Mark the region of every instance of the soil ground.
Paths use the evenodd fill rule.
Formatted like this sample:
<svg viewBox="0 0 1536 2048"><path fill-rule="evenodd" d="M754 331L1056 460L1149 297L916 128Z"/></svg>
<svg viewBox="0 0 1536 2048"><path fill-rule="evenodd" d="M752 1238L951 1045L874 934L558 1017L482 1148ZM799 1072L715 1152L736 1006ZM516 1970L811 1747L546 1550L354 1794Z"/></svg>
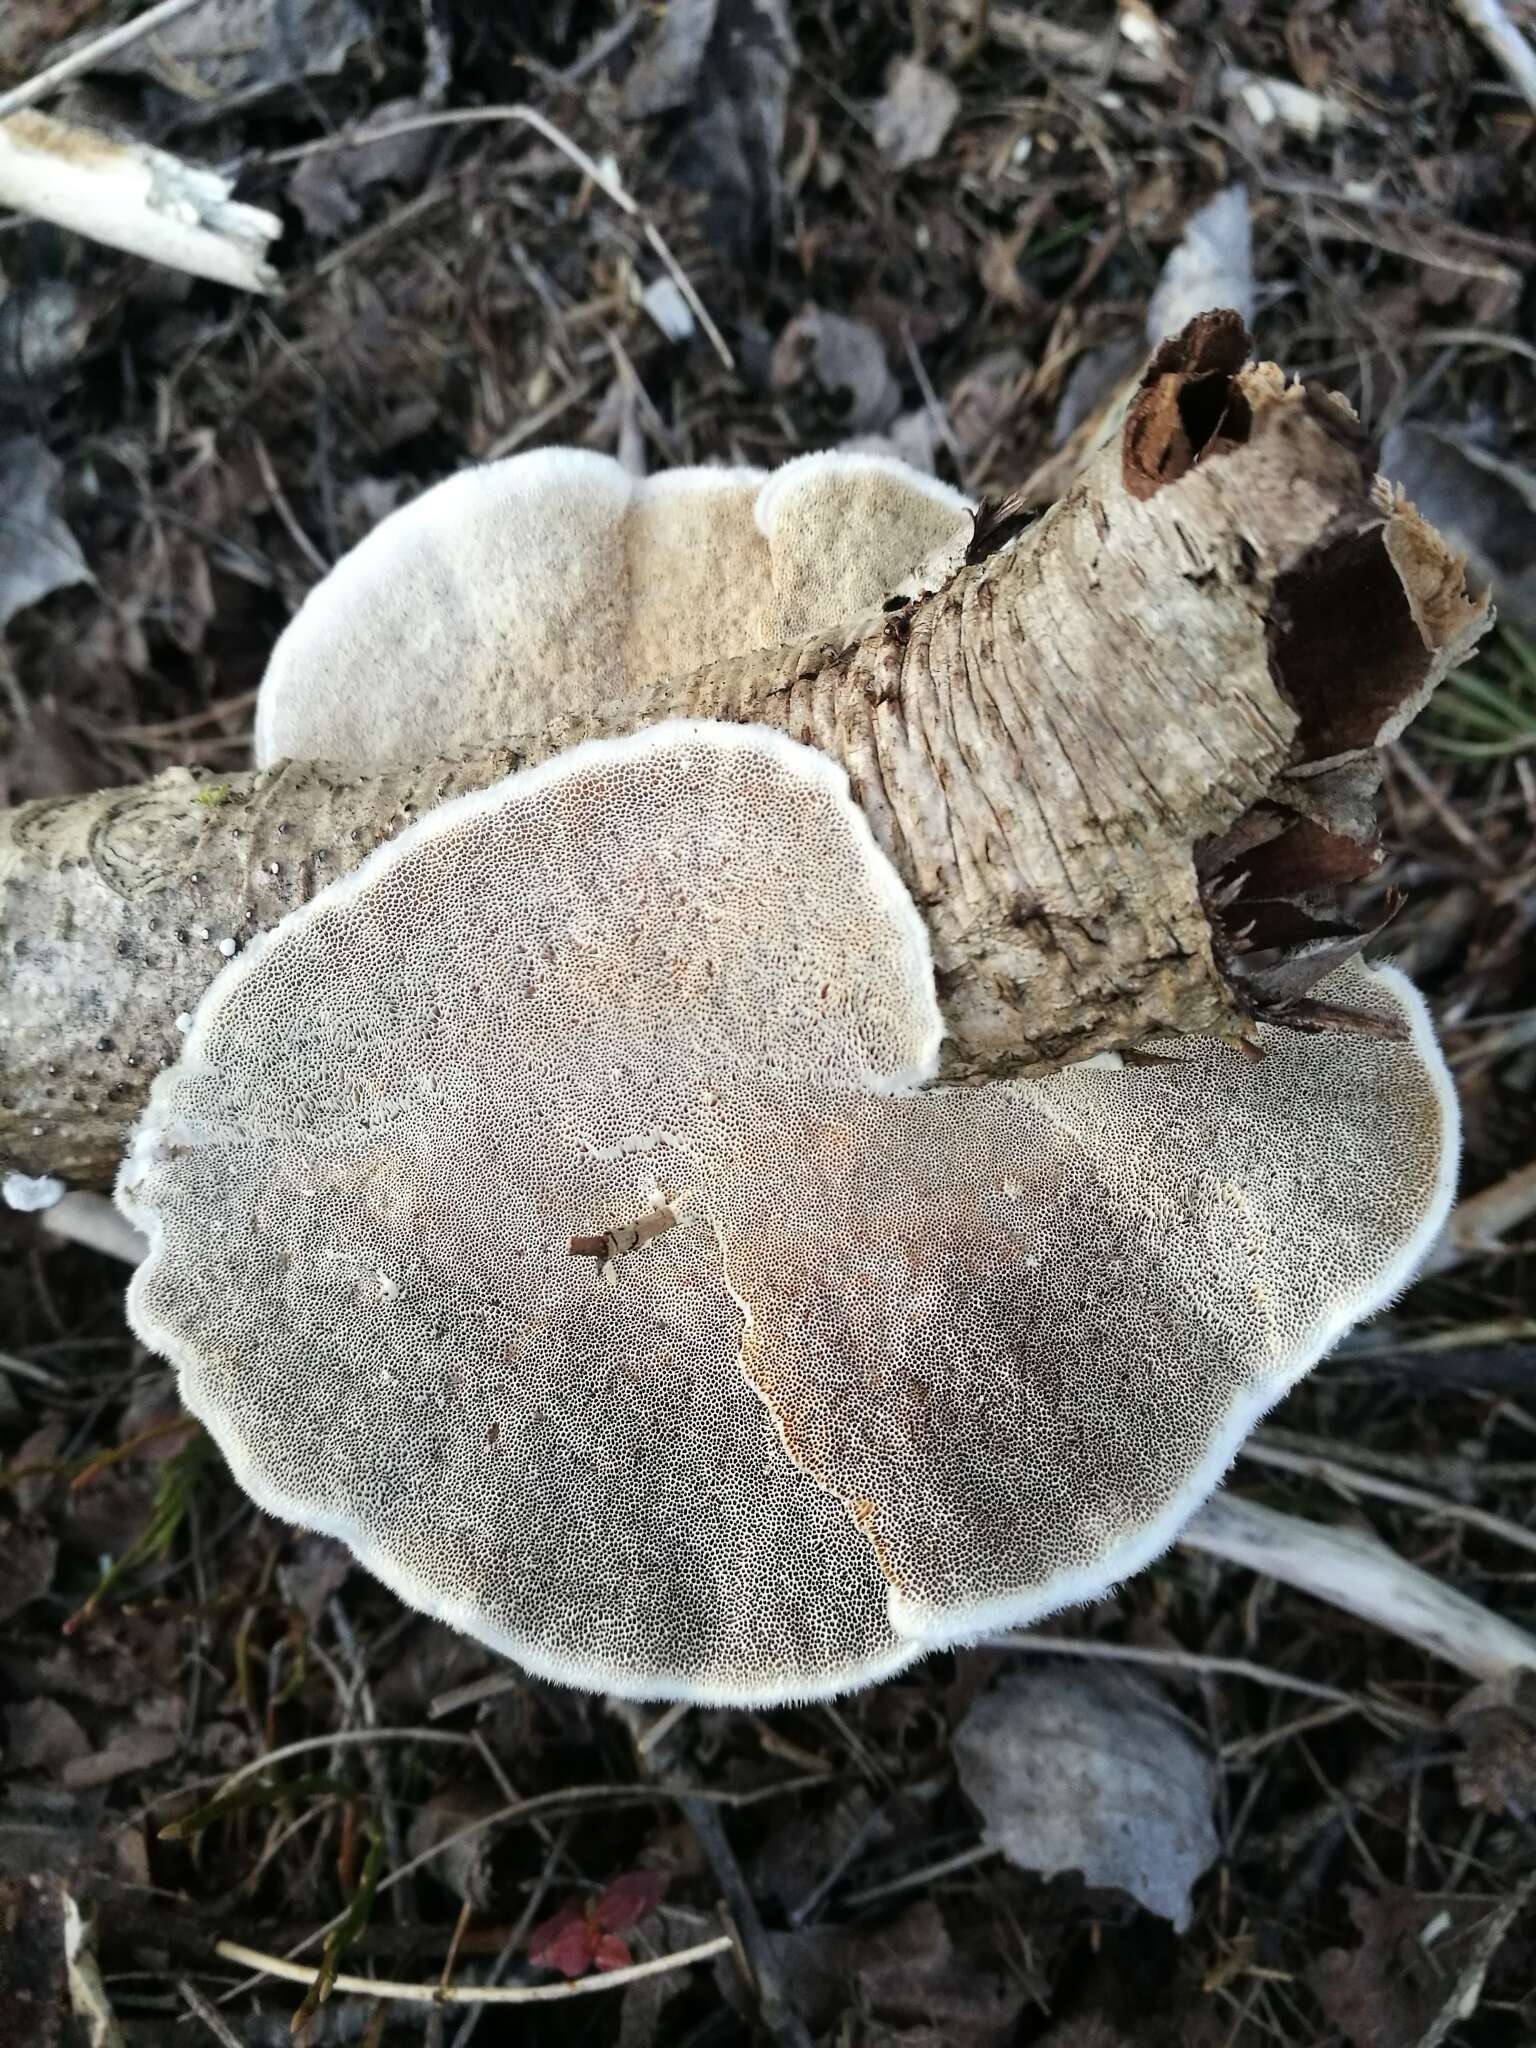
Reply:
<svg viewBox="0 0 1536 2048"><path fill-rule="evenodd" d="M62 518L91 576L18 609L0 641L0 797L14 801L138 779L174 762L244 766L253 692L272 642L310 584L393 505L468 462L552 442L602 448L648 470L716 458L762 463L869 434L979 495L1026 485L1144 347L1149 298L1194 209L1233 184L1248 194L1260 352L1343 392L1457 514L1518 629L1536 559L1536 116L1451 6L1432 0L1198 0L1032 8L1007 0L671 0L671 6L409 0L209 0L206 12L48 102L238 173L239 195L281 214L280 293L264 300L184 278L34 223L0 220L0 442L52 451ZM1028 1873L991 1851L956 1774L951 1733L1000 1676L1039 1661L1005 1648L954 1652L839 1705L765 1714L690 1711L641 1754L630 1715L499 1669L485 1651L406 1611L327 1542L290 1533L249 1507L123 1325L119 1268L0 1216L0 1695L6 1703L0 1982L32 1972L37 2044L92 2039L66 2012L51 1929L63 1882L91 1918L103 1985L128 2043L282 2042L303 1993L215 1956L220 1937L283 1956L350 1908L342 1969L408 1980L562 1981L529 1963L529 1936L562 1911L567 1958L605 1920L639 1959L735 1928L758 1974L724 1960L554 2005L482 2010L474 2039L696 2048L748 2039L1021 2048L1512 2048L1536 2038L1536 1705L1520 1686L1484 1686L1350 1614L1180 1552L1054 1631L1080 1645L1128 1645L1216 1762L1219 1853L1180 1932L1118 1891ZM1502 1250L1422 1283L1284 1404L1262 1440L1303 1466L1240 1461L1234 1487L1293 1513L1365 1528L1472 1600L1536 1627L1536 1347L1529 1223ZM1465 1103L1468 1193L1536 1159L1536 662L1507 631L1387 762L1388 884L1408 895L1386 943L1430 993ZM85 0L10 0L0 24L0 90L127 11ZM309 2042L465 2042L468 2011L336 1995L306 2025ZM275 1750L281 1759L205 1815L229 1774ZM443 1847L454 1827L524 1800L538 1803ZM582 168L582 152L639 205L630 213ZM367 148L331 148L368 120L390 132Z"/></svg>

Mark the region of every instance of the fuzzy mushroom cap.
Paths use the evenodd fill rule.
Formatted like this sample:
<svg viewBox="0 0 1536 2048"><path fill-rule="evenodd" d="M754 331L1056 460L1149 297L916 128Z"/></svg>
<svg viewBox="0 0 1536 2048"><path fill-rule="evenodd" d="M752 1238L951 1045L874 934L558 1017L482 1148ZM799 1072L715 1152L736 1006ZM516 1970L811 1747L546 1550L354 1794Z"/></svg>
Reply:
<svg viewBox="0 0 1536 2048"><path fill-rule="evenodd" d="M939 583L961 560L972 531L967 501L950 487L892 458L834 453L803 456L770 475L750 468L691 468L637 480L612 459L591 452L546 448L452 476L388 517L314 588L276 646L258 695L255 764L325 757L364 767L539 730L558 716L590 712L663 678L756 649L790 643L861 617L893 591Z"/></svg>
<svg viewBox="0 0 1536 2048"><path fill-rule="evenodd" d="M336 1535L405 1598L550 1677L633 1696L758 1704L828 1694L892 1671L927 1649L1093 1596L1159 1552L1215 1484L1245 1431L1345 1329L1404 1284L1449 1207L1456 1147L1455 1102L1420 999L1401 975L1350 964L1321 986L1397 1035L1261 1033L1262 1059L1203 1040L1158 1044L1145 1059L972 1089L931 1088L942 1033L923 922L827 758L760 728L675 723L577 750L434 811L284 921L214 981L176 1066L160 1077L122 1175L119 1202L152 1243L128 1297L134 1330L178 1366L183 1391L257 1501L288 1520Z"/></svg>

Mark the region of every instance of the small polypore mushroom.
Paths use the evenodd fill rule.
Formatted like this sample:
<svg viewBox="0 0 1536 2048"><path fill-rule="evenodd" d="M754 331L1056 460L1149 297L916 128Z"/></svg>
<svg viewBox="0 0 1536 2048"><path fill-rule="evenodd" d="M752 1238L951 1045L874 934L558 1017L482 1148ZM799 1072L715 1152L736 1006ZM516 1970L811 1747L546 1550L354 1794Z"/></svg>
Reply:
<svg viewBox="0 0 1536 2048"><path fill-rule="evenodd" d="M942 1029L924 923L829 759L764 728L675 721L622 740L593 742L431 812L249 947L202 999L179 1063L160 1077L120 1178L119 1203L152 1245L128 1296L134 1330L167 1358L248 1491L274 1514L338 1537L405 1598L547 1676L631 1696L758 1704L828 1694L891 1672L930 1648L1093 1596L1155 1555L1217 1482L1243 1433L1347 1327L1402 1286L1446 1215L1457 1153L1455 1101L1421 1001L1401 975L1348 963L1321 987L1380 1030L1312 1035L1259 1026L1260 1060L1213 1041L1162 1041L1128 1063L966 1088L933 1087Z"/></svg>
<svg viewBox="0 0 1536 2048"><path fill-rule="evenodd" d="M573 449L543 449L457 474L391 514L317 584L277 644L260 689L255 726L255 763L326 757L368 766L539 729L560 716L590 712L706 663L849 624L895 590L938 586L962 559L973 528L965 498L948 486L892 458L836 453L802 456L769 475L752 468L688 468L637 480L612 458Z"/></svg>

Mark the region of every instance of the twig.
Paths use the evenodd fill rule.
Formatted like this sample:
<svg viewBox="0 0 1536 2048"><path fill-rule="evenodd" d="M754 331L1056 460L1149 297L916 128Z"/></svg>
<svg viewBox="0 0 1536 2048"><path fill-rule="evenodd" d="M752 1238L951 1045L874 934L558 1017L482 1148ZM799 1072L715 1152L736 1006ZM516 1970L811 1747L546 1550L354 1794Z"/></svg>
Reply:
<svg viewBox="0 0 1536 2048"><path fill-rule="evenodd" d="M1527 1875L1509 1898L1501 1902L1483 1925L1439 2014L1422 2033L1415 2048L1441 2048L1453 2028L1475 2014L1491 1962L1515 1922L1536 1893L1536 1871Z"/></svg>
<svg viewBox="0 0 1536 2048"><path fill-rule="evenodd" d="M1173 1649L1163 1649L1041 1634L1032 1631L1007 1634L991 1639L992 1645L1028 1652L1127 1662L1197 1674L1240 1677L1279 1690L1290 1691L1369 1715L1378 1713L1420 1726L1437 1727L1439 1718L1414 1709L1352 1693L1244 1659Z"/></svg>
<svg viewBox="0 0 1536 2048"><path fill-rule="evenodd" d="M753 1897L722 1822L718 1803L708 1798L702 1785L691 1786L695 1774L677 1754L676 1743L668 1745L668 1772L672 1782L682 1781L678 1802L720 1891L722 1915L737 1937L737 1964L755 2003L763 2032L780 2048L811 2048L811 2034L787 1995L782 1972ZM667 1734L675 1731L678 1718L666 1713L647 1730L645 1710L633 1702L609 1700L609 1711L629 1730L640 1769L652 1781ZM643 1749L639 1739L645 1734L651 1738Z"/></svg>
<svg viewBox="0 0 1536 2048"><path fill-rule="evenodd" d="M648 1756L673 1730L691 1709L692 1702L684 1701L675 1701L643 1732L635 1736L635 1747L638 1755L643 1758Z"/></svg>
<svg viewBox="0 0 1536 2048"><path fill-rule="evenodd" d="M1458 1203L1448 1219L1440 1240L1425 1265L1425 1274L1446 1273L1470 1259L1503 1251L1502 1235L1536 1215L1536 1159L1487 1189Z"/></svg>
<svg viewBox="0 0 1536 2048"><path fill-rule="evenodd" d="M443 1986L440 1982L416 1983L339 1974L333 1979L333 1991L418 2003L479 2004L527 2004L556 2002L613 1989L702 1962L731 1950L731 1937L722 1935L659 1958L571 1981L535 1986ZM270 1976L307 1986L316 1983L320 1971L221 1939L214 1947L215 1955Z"/></svg>
<svg viewBox="0 0 1536 2048"><path fill-rule="evenodd" d="M744 1790L702 1790L660 1782L621 1785L603 1784L568 1787L520 1800L464 1823L412 1857L381 1880L377 1892L381 1895L438 1856L494 1826L521 1821L532 1825L535 1818L589 1805L621 1806L687 1798L739 1809L782 1798L796 1791L825 1787L826 1775L815 1772ZM301 1938L289 1953L299 1955L323 1939L345 1916L339 1913ZM247 1981L224 1993L220 2002L225 2004L251 1986ZM336 1738L313 1738L304 1746L316 1747Z"/></svg>
<svg viewBox="0 0 1536 2048"><path fill-rule="evenodd" d="M491 1672L479 1678L449 1689L432 1697L427 1706L428 1720L435 1721L470 1705L475 1705L516 1689L524 1682L520 1673L509 1670Z"/></svg>
<svg viewBox="0 0 1536 2048"><path fill-rule="evenodd" d="M926 1884L940 1877L956 1873L987 1861L1003 1853L997 1846L979 1842L967 1849L871 1887L844 1895L840 1902L845 1907L852 1908L876 1902Z"/></svg>
<svg viewBox="0 0 1536 2048"><path fill-rule="evenodd" d="M180 1978L177 1983L177 1991L191 2012L223 2048L242 2048L242 2043L218 2012L187 1978Z"/></svg>
<svg viewBox="0 0 1536 2048"><path fill-rule="evenodd" d="M1536 1552L1536 1533L1493 1513L1447 1499L1419 1487L1378 1474L1366 1472L1317 1453L1291 1449L1251 1439L1240 1448L1242 1456L1271 1467L1324 1480L1348 1494L1371 1496L1469 1525L1514 1546Z"/></svg>
<svg viewBox="0 0 1536 2048"><path fill-rule="evenodd" d="M1530 107L1536 111L1536 52L1517 26L1510 19L1500 0L1453 0L1453 5L1471 30L1484 44Z"/></svg>
<svg viewBox="0 0 1536 2048"><path fill-rule="evenodd" d="M1386 751L1393 767L1400 771L1428 806L1445 829L1480 865L1491 872L1500 872L1500 861L1458 815L1428 774L1405 745L1395 741Z"/></svg>
<svg viewBox="0 0 1536 2048"><path fill-rule="evenodd" d="M781 2048L811 2048L811 2034L787 1997L783 1978L753 1898L728 1839L717 1807L702 1798L683 1796L679 1803L710 1867L740 1941L740 1953L766 2034Z"/></svg>
<svg viewBox="0 0 1536 2048"><path fill-rule="evenodd" d="M104 59L185 15L203 4L205 0L162 0L132 20L107 31L54 61L31 78L0 94L0 119L34 104L58 86L94 67Z"/></svg>
<svg viewBox="0 0 1536 2048"><path fill-rule="evenodd" d="M253 292L269 292L278 281L264 254L283 226L276 214L231 199L231 182L216 171L139 142L121 142L99 132L27 110L0 121L0 203L98 242L191 274Z"/></svg>
<svg viewBox="0 0 1536 2048"><path fill-rule="evenodd" d="M526 1939L542 1907L558 1864L563 1858L574 1823L569 1817L550 1835L544 1865L516 1921L492 1963L486 1979L488 1986L497 1985ZM484 2008L477 2004L465 2017L452 2042L451 2048L468 2048L477 2029Z"/></svg>
<svg viewBox="0 0 1536 2048"><path fill-rule="evenodd" d="M692 283L657 227L612 170L606 169L536 109L519 103L476 108L448 109L375 126L272 153L266 160L276 166L312 155L363 147L432 128L506 122L525 124L566 157L622 211L642 228L643 235L676 283L726 370L735 370L735 358Z"/></svg>
<svg viewBox="0 0 1536 2048"><path fill-rule="evenodd" d="M90 1192L73 1191L39 1214L38 1220L46 1232L65 1241L85 1246L136 1267L147 1254L147 1241L115 1208L108 1198Z"/></svg>
<svg viewBox="0 0 1536 2048"><path fill-rule="evenodd" d="M1186 1527L1180 1540L1186 1548L1262 1573L1380 1626L1480 1679L1492 1679L1520 1669L1536 1669L1536 1637L1433 1579L1367 1533L1309 1522L1221 1493L1206 1504Z"/></svg>

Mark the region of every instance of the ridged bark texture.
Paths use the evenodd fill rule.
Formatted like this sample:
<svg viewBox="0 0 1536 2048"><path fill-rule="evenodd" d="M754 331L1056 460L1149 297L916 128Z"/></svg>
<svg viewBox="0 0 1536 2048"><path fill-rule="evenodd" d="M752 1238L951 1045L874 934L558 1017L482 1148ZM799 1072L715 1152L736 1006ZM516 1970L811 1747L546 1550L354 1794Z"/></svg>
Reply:
<svg viewBox="0 0 1536 2048"><path fill-rule="evenodd" d="M972 561L945 587L844 631L677 677L629 703L482 751L361 778L334 764L291 764L222 782L177 769L144 786L22 806L0 818L0 1163L89 1185L109 1180L154 1072L178 1052L178 1026L228 956L432 805L579 741L681 715L761 721L835 756L929 923L947 1022L947 1079L1026 1071L1163 1033L1240 1034L1254 1015L1313 1029L1349 1024L1308 1003L1306 989L1357 936L1336 917L1336 891L1374 866L1374 748L1401 729L1488 623L1439 538L1373 474L1361 431L1343 403L1291 385L1270 365L1242 367L1247 338L1232 316L1207 315L1157 352L1121 430L1053 508L993 553L991 537L1015 530L1011 507L980 516Z"/></svg>

